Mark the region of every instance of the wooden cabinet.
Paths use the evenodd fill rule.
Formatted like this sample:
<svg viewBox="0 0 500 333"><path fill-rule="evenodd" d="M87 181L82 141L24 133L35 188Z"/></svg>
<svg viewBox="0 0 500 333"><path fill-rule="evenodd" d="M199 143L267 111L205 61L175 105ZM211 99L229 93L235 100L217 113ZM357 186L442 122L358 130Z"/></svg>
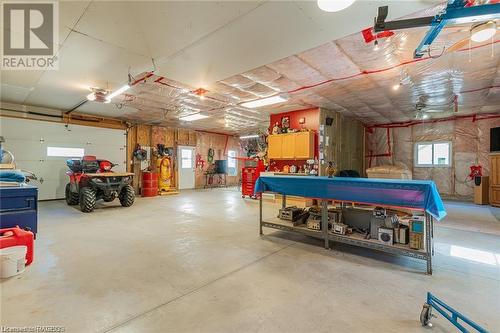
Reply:
<svg viewBox="0 0 500 333"><path fill-rule="evenodd" d="M282 137L279 135L270 135L268 138L268 158L271 159L277 159L281 158L282 146Z"/></svg>
<svg viewBox="0 0 500 333"><path fill-rule="evenodd" d="M484 205L489 204L489 177L487 176L482 176L484 177L479 177L480 179L480 184L478 185L476 184L476 180L474 180L474 203L480 205Z"/></svg>
<svg viewBox="0 0 500 333"><path fill-rule="evenodd" d="M500 207L500 153L490 154L491 165L489 181L490 179L490 205Z"/></svg>
<svg viewBox="0 0 500 333"><path fill-rule="evenodd" d="M295 149L295 158L300 159L310 159L314 157L314 132L300 132L295 134L296 138Z"/></svg>
<svg viewBox="0 0 500 333"><path fill-rule="evenodd" d="M289 134L283 134L281 135L282 141L282 145L281 158L284 159L294 159L295 157L296 140L296 136L293 132Z"/></svg>
<svg viewBox="0 0 500 333"><path fill-rule="evenodd" d="M302 132L274 135L270 135L268 141L268 159L283 159L287 160L296 159L310 159L314 158L314 133L310 131Z"/></svg>

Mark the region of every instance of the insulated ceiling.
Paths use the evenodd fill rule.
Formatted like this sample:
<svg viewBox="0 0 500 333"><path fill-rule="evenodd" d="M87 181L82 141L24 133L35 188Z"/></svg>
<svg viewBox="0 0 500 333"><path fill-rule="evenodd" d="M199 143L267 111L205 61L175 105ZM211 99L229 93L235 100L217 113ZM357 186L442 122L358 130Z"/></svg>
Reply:
<svg viewBox="0 0 500 333"><path fill-rule="evenodd" d="M269 114L312 107L324 107L358 119L367 125L406 122L426 114L430 119L462 115L500 112L500 76L499 72L500 40L495 40L491 43L467 44L454 51L449 51L451 46L469 36L470 25L446 27L434 42L428 54L421 59L413 60L413 51L423 37L428 28L411 29L397 32L392 37L379 39L379 49L375 51L373 43L366 43L360 32L354 34L219 81L209 87L209 92L202 98L193 92L196 88L154 74L142 73L121 104L140 111L124 117L132 121L169 124L209 129L217 128L240 133L247 132L267 126ZM243 108L241 103L278 94L288 96L288 102L255 109ZM211 117L191 123L180 122L179 117L201 111ZM443 8L438 6L413 16L434 14Z"/></svg>
<svg viewBox="0 0 500 333"><path fill-rule="evenodd" d="M392 37L380 40L380 50L373 52L373 45L365 43L359 30L370 26L380 2L357 1L352 7L340 13L326 13L319 10L314 1L230 1L216 2L128 1L122 2L90 1L68 2L60 2L60 71L1 71L1 101L69 110L84 99L90 85L113 90L127 82L127 73L131 73L136 81L132 88L111 104L87 103L78 108L78 112L121 118L134 122L181 126L232 133L242 133L266 126L269 114L315 106L328 108L356 118L367 124L407 121L413 119L416 107L430 111L432 117L443 117L455 114L499 112L499 44L496 40L493 46L473 44L470 53L466 44L458 51L447 53L442 51L468 35L469 26L449 27L444 29L433 44L431 54L416 62L412 60L413 51L427 29L414 29L398 32ZM388 1L390 19L417 12L411 16L435 15L444 5L428 8L434 1ZM286 94L290 99L285 103L257 109L243 108L241 103L276 94ZM209 114L210 118L193 122L180 122L179 116L200 112ZM204 99L192 92L201 86L209 90ZM401 88L394 92L391 87L400 82ZM147 74L154 69L154 75Z"/></svg>

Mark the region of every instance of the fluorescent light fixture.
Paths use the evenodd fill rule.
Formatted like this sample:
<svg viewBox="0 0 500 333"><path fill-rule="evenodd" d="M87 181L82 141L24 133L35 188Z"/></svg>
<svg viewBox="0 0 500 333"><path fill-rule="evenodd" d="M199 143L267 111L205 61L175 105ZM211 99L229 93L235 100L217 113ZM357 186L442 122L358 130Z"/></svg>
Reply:
<svg viewBox="0 0 500 333"><path fill-rule="evenodd" d="M193 114L181 117L179 119L183 121L194 121L207 118L209 117L200 113L196 113L194 114Z"/></svg>
<svg viewBox="0 0 500 333"><path fill-rule="evenodd" d="M121 94L129 89L131 87L127 84L106 96L106 100L110 101L113 98Z"/></svg>
<svg viewBox="0 0 500 333"><path fill-rule="evenodd" d="M285 97L278 95L270 97L261 99L242 103L241 106L251 108L255 108L270 105L279 103L287 101L287 97L286 99Z"/></svg>
<svg viewBox="0 0 500 333"><path fill-rule="evenodd" d="M356 0L318 0L317 3L318 7L322 10L328 12L337 12L347 8L352 5L355 1Z"/></svg>
<svg viewBox="0 0 500 333"><path fill-rule="evenodd" d="M475 42L482 42L492 38L495 35L496 31L496 26L495 22L491 21L488 21L488 22L480 24L476 26L471 29L471 40Z"/></svg>
<svg viewBox="0 0 500 333"><path fill-rule="evenodd" d="M90 101L95 101L96 99L96 97L95 92L92 92L86 96L87 100Z"/></svg>
<svg viewBox="0 0 500 333"><path fill-rule="evenodd" d="M257 138L260 136L257 134L254 134L250 135L240 136L240 139L246 139Z"/></svg>

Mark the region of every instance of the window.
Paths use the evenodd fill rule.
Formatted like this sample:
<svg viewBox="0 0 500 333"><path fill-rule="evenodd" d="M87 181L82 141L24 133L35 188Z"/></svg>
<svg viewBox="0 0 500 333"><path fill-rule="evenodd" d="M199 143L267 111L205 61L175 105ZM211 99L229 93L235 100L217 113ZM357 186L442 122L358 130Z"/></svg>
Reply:
<svg viewBox="0 0 500 333"><path fill-rule="evenodd" d="M451 142L420 142L415 144L415 167L447 167L451 166Z"/></svg>
<svg viewBox="0 0 500 333"><path fill-rule="evenodd" d="M232 150L229 150L228 153L228 175L231 176L236 176L237 174L237 166L236 151Z"/></svg>
<svg viewBox="0 0 500 333"><path fill-rule="evenodd" d="M192 149L181 149L181 168L184 169L188 169L193 167Z"/></svg>
<svg viewBox="0 0 500 333"><path fill-rule="evenodd" d="M47 156L54 157L83 157L84 155L84 148L78 148L58 147L49 147L51 146L47 147Z"/></svg>

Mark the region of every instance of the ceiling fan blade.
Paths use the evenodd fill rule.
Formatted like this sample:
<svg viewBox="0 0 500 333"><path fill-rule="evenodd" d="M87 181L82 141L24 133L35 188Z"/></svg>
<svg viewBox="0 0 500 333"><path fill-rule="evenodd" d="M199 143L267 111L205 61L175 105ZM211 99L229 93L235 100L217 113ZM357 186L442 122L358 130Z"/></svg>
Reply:
<svg viewBox="0 0 500 333"><path fill-rule="evenodd" d="M446 49L445 53L448 53L456 51L462 49L468 45L469 43L470 37L467 37L457 42L448 48Z"/></svg>

